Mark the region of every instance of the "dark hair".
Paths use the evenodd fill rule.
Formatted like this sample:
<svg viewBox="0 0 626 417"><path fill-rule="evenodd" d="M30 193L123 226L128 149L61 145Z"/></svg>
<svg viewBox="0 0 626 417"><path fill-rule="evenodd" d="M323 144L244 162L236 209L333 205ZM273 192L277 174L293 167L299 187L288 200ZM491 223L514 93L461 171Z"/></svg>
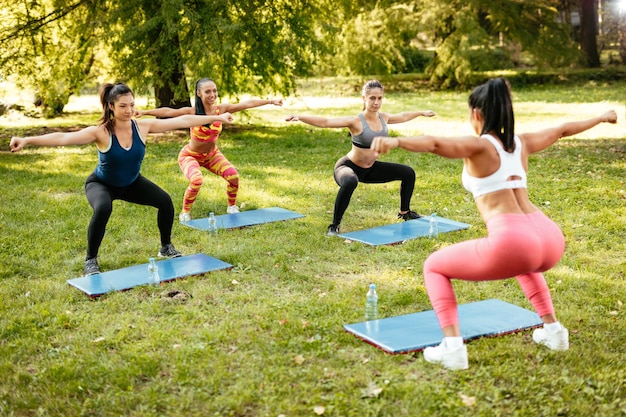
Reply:
<svg viewBox="0 0 626 417"><path fill-rule="evenodd" d="M469 96L468 103L471 109L480 109L484 118L484 123L481 134L493 132L497 135L503 144L503 148L509 152L515 150L514 134L514 115L510 90L510 84L503 78L500 77L489 80L485 83L475 88Z"/></svg>
<svg viewBox="0 0 626 417"><path fill-rule="evenodd" d="M379 88L384 91L384 88L381 82L377 80L369 80L363 85L362 90L362 96L366 96L369 91L374 88ZM366 107L364 102L363 111Z"/></svg>
<svg viewBox="0 0 626 417"><path fill-rule="evenodd" d="M114 133L114 118L113 112L109 106L112 105L118 100L119 96L129 94L134 95L133 91L126 84L120 83L113 84L107 83L100 87L100 99L103 109L103 113L99 121L101 125L104 125L109 133Z"/></svg>
<svg viewBox="0 0 626 417"><path fill-rule="evenodd" d="M201 85L207 82L211 82L215 83L212 79L208 78L205 77L198 80L195 85L195 114L198 115L206 115L203 104L201 100L199 100L197 93L199 90Z"/></svg>

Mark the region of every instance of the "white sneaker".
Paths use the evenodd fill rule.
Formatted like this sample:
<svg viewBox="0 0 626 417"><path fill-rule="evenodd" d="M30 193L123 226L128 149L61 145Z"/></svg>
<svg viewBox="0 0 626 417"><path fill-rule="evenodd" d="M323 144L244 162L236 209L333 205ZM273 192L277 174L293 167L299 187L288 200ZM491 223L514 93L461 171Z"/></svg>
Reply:
<svg viewBox="0 0 626 417"><path fill-rule="evenodd" d="M546 346L552 350L557 350L561 351L568 350L569 346L569 335L568 331L565 327L561 327L561 329L554 333L551 332L542 327L534 330L533 335L533 339L536 343L541 344Z"/></svg>
<svg viewBox="0 0 626 417"><path fill-rule="evenodd" d="M181 212L179 215L179 221L182 223L188 222L191 220L190 213L188 212Z"/></svg>
<svg viewBox="0 0 626 417"><path fill-rule="evenodd" d="M227 207L227 212L228 214L232 214L239 213L240 211L237 205L232 205Z"/></svg>
<svg viewBox="0 0 626 417"><path fill-rule="evenodd" d="M455 349L448 348L444 339L437 347L427 347L424 351L424 358L427 362L440 364L444 367L451 370L460 370L468 368L468 359L467 348L465 344Z"/></svg>

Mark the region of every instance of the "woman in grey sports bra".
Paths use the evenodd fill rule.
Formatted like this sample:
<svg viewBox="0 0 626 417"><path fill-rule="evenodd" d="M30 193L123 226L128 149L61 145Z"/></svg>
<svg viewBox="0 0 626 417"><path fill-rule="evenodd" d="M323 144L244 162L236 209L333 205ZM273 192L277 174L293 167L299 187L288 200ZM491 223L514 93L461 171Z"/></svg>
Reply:
<svg viewBox="0 0 626 417"><path fill-rule="evenodd" d="M349 153L337 161L334 170L334 178L339 187L334 207L333 221L328 227L328 235L335 235L339 233L339 227L352 195L359 183L385 183L393 181L401 181L400 192L400 210L397 217L404 220L416 219L422 216L409 208L415 182L415 171L410 166L402 164L377 161L379 153L369 148L374 137L388 134L387 124L403 123L420 116L429 117L435 116L434 111L412 111L395 114L380 112L383 98L383 86L378 80L369 80L362 88L363 110L359 115L334 118L330 118L315 116L289 116L286 121L299 121L313 126L325 128L348 128L352 139L352 147Z"/></svg>

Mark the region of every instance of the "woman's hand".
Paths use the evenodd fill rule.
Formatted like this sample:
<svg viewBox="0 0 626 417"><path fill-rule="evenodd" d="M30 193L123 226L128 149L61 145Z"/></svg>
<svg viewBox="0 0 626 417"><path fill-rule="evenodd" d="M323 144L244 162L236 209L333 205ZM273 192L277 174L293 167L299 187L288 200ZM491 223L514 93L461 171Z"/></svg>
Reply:
<svg viewBox="0 0 626 417"><path fill-rule="evenodd" d="M290 122L295 122L299 121L299 117L295 115L289 115L285 120L285 121Z"/></svg>
<svg viewBox="0 0 626 417"><path fill-rule="evenodd" d="M22 149L23 149L26 144L26 140L24 138L20 137L12 137L10 143L9 147L10 145L11 152L18 152Z"/></svg>
<svg viewBox="0 0 626 417"><path fill-rule="evenodd" d="M392 137L378 136L373 139L371 144L370 149L381 154L386 154L392 149L399 147L399 139Z"/></svg>
<svg viewBox="0 0 626 417"><path fill-rule="evenodd" d="M603 121L604 122L611 123L613 124L617 122L617 115L615 111L614 110L610 110L602 115L601 118Z"/></svg>
<svg viewBox="0 0 626 417"><path fill-rule="evenodd" d="M422 114L423 117L431 117L436 116L436 113L434 111L430 110L425 110L427 111L423 111Z"/></svg>
<svg viewBox="0 0 626 417"><path fill-rule="evenodd" d="M283 105L283 101L281 97L280 99L274 99L270 100L270 104L276 105L277 106L281 106Z"/></svg>
<svg viewBox="0 0 626 417"><path fill-rule="evenodd" d="M229 124L233 122L234 120L234 119L231 113L227 112L220 115L219 116L220 120L224 123L228 123Z"/></svg>

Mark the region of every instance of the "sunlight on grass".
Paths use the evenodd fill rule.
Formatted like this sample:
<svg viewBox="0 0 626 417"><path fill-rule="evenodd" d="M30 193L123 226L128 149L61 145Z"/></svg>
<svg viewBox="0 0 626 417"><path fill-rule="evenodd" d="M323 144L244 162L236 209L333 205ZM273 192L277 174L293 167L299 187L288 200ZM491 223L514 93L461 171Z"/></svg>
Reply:
<svg viewBox="0 0 626 417"><path fill-rule="evenodd" d="M433 212L472 225L467 230L441 234L438 239L417 238L397 245L374 247L326 235L338 187L332 178L334 162L351 148L345 129L319 129L283 120L291 112L332 116L356 115L361 109L359 93L343 89L334 97L326 81L277 107L267 106L236 115L236 125L223 131L219 145L240 173L239 206L245 210L277 206L304 214L303 218L219 232L217 238L174 222L172 240L185 254L204 253L234 265L232 269L203 274L153 287L144 286L91 299L66 283L82 271L90 209L84 194L84 181L98 161L94 147L29 148L18 154L0 151L0 201L0 370L0 415L145 416L460 416L525 415L617 416L626 410L624 371L626 333L622 332L626 298L626 207L624 123L600 126L579 137L565 139L530 159L529 179L531 200L559 224L566 238L566 252L559 264L545 274L558 316L570 330L571 350L554 353L533 343L530 330L469 342L470 368L462 373L447 372L425 362L421 354L388 355L344 331L342 325L363 321L366 286L374 281L378 287L381 318L431 310L421 271L426 257L439 248L486 234L472 198L460 185L461 161L396 150L381 159L411 164L418 175L411 206L425 215ZM145 263L160 248L156 209L116 200L99 255L104 271ZM431 133L449 135L470 135L465 92L388 93L383 110L391 112L432 108L438 115L392 126L394 134ZM537 88L515 92L517 130L535 130L576 118L585 118L620 104L615 98L581 103L583 93L566 93L560 88ZM177 212L188 183L177 164L178 151L188 140L187 130L150 136L142 173L171 194ZM341 226L345 232L397 222L399 183L358 185ZM460 303L496 298L532 309L515 279L489 282L453 282ZM194 219L226 212L226 181L204 170L204 182L192 211ZM27 124L12 129L1 117L2 145L20 129L90 123L99 114L49 120L22 120ZM74 101L72 109L95 109L99 107L96 96Z"/></svg>

